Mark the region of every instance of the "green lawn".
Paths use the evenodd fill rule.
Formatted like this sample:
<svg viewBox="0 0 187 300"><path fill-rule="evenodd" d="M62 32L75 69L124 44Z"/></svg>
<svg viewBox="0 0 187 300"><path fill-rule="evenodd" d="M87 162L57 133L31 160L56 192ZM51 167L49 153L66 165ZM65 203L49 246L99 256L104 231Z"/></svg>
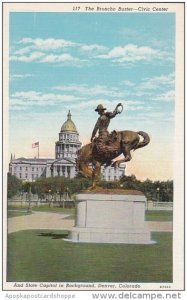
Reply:
<svg viewBox="0 0 187 300"><path fill-rule="evenodd" d="M47 212L62 213L67 214L73 216L75 215L75 208L71 208L55 207L49 207L49 205L44 205L46 206L42 206L36 207L38 206L32 207L32 211L34 212L35 211ZM20 209L27 210L27 207L23 208L19 207L9 207L8 210L8 217L11 216L9 217L15 216L19 214L21 214L19 215L25 214L20 212ZM27 213L26 211L25 213Z"/></svg>
<svg viewBox="0 0 187 300"><path fill-rule="evenodd" d="M75 208L71 208L55 207L49 207L49 205L47 205L45 206L33 207L32 210L35 211L47 212L62 213L71 215L75 215Z"/></svg>
<svg viewBox="0 0 187 300"><path fill-rule="evenodd" d="M146 211L146 221L172 221L173 219L173 211Z"/></svg>
<svg viewBox="0 0 187 300"><path fill-rule="evenodd" d="M151 238L158 243L151 245L99 244L73 243L62 240L68 233L64 231L35 230L27 230L14 233L8 234L8 252L7 277L8 281L24 281L69 282L172 282L172 233L154 233Z"/></svg>
<svg viewBox="0 0 187 300"><path fill-rule="evenodd" d="M30 212L25 211L27 210L23 211L24 212L14 209L16 210L9 210L8 213L8 218L12 217L23 216L30 214L32 213Z"/></svg>

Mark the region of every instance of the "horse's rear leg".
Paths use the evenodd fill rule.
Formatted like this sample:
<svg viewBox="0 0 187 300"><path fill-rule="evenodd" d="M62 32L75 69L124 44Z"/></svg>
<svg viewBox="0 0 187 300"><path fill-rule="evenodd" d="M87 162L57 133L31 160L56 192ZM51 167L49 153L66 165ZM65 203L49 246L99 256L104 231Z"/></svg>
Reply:
<svg viewBox="0 0 187 300"><path fill-rule="evenodd" d="M124 162L127 162L131 160L132 158L130 151L131 151L131 147L127 145L124 146L123 144L123 151L122 151L125 158L124 157Z"/></svg>

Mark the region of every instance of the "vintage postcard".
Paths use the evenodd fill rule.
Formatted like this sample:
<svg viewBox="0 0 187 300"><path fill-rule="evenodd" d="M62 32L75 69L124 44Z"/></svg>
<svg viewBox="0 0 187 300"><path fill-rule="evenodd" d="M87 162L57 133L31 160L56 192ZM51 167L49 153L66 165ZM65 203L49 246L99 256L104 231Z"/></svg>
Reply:
<svg viewBox="0 0 187 300"><path fill-rule="evenodd" d="M184 285L184 3L113 2L23 3L3 2L3 291L114 291L126 298L125 293L145 291L184 291Z"/></svg>

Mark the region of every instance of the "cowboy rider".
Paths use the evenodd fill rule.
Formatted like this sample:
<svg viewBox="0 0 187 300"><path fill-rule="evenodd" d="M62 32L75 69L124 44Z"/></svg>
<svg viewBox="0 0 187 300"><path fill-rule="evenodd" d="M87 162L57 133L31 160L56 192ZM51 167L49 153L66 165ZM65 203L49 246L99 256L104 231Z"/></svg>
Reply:
<svg viewBox="0 0 187 300"><path fill-rule="evenodd" d="M99 104L95 110L100 116L97 121L93 130L91 138L91 143L94 139L94 138L98 130L99 135L98 139L101 139L106 142L109 136L108 127L110 123L110 119L114 118L117 114L118 114L122 112L117 109L121 106L123 108L122 104L120 103L119 103L113 112L105 112L106 108L104 108L102 104Z"/></svg>

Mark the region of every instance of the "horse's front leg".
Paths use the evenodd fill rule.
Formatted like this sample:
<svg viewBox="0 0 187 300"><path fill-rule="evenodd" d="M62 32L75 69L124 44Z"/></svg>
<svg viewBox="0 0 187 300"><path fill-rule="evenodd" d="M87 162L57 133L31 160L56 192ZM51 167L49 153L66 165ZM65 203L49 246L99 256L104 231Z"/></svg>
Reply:
<svg viewBox="0 0 187 300"><path fill-rule="evenodd" d="M93 177L92 177L93 179L92 188L95 188L97 185L100 179L101 165L101 163L97 161L95 162L94 162Z"/></svg>
<svg viewBox="0 0 187 300"><path fill-rule="evenodd" d="M80 173L84 176L88 178L92 178L92 171L89 167L89 163L87 162L81 162L79 163L79 167L78 169Z"/></svg>

